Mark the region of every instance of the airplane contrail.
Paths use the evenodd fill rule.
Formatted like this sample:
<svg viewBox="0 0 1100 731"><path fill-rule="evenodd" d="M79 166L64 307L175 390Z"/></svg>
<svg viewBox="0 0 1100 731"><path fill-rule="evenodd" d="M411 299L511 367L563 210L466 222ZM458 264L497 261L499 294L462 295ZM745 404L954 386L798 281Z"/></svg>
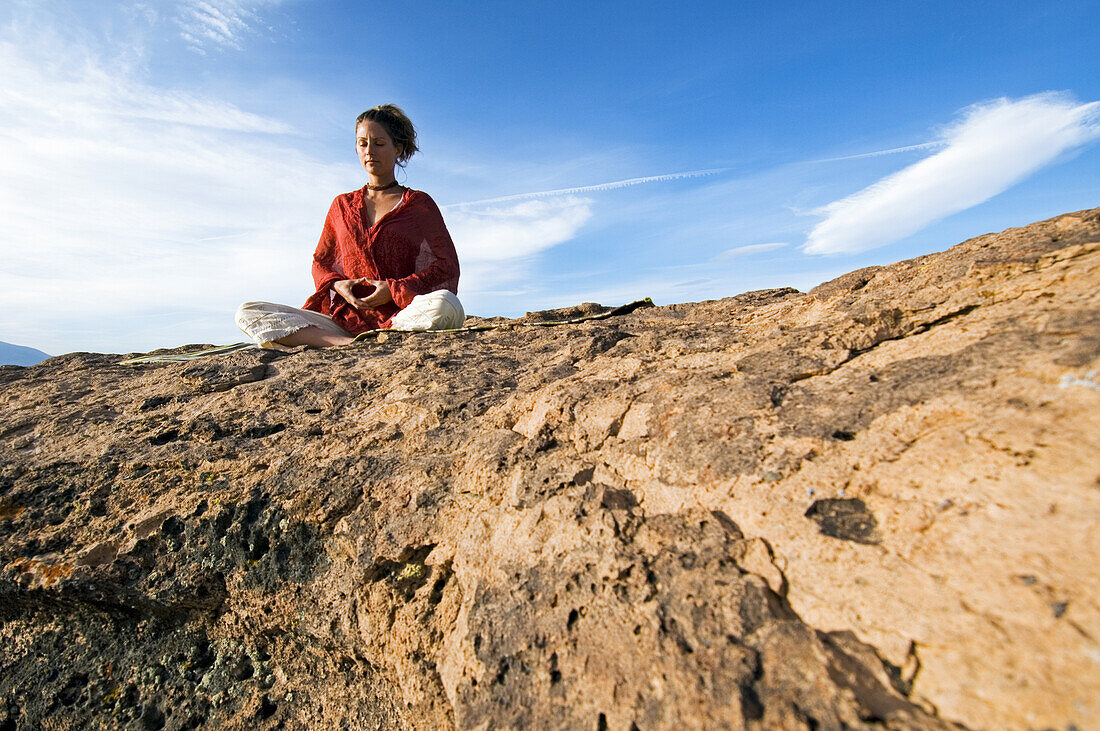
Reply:
<svg viewBox="0 0 1100 731"><path fill-rule="evenodd" d="M448 204L440 207L444 209L453 209L471 206L554 196L604 191L647 183L702 177L727 172L733 168L725 167L633 178L592 185L516 194L472 201ZM837 157L806 161L801 164L810 164L873 157L923 149L930 149L945 146L945 141L930 142L888 149Z"/></svg>
<svg viewBox="0 0 1100 731"><path fill-rule="evenodd" d="M947 145L946 141L934 141L925 143L869 152L837 157L808 161L811 163L817 163L839 161L864 158L881 156L922 149L931 149Z"/></svg>
<svg viewBox="0 0 1100 731"><path fill-rule="evenodd" d="M440 208L458 208L468 206L560 195L566 195L609 190L646 183L700 177L717 174L732 168L716 168L711 169L683 172L627 179L592 185L510 195L486 199L449 204Z"/></svg>

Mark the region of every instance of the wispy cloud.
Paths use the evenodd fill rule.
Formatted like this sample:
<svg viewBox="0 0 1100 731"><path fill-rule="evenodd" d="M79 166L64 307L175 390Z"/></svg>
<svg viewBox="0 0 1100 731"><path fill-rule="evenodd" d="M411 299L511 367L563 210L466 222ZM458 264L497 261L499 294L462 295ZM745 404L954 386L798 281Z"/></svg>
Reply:
<svg viewBox="0 0 1100 731"><path fill-rule="evenodd" d="M252 114L224 100L183 90L155 87L144 81L140 66L118 65L70 38L21 36L15 41L0 37L0 65L7 75L0 91L0 241L7 242L0 268L0 331L8 341L33 343L51 353L79 349L129 350L189 342L239 339L230 315L240 301L259 298L298 304L310 291L308 264L324 213L334 193L356 187L361 174L354 165L327 165L295 149L290 127L278 120ZM562 193L451 209L444 212L463 261L463 297L482 292L488 297L520 297L528 289L538 254L573 237L594 215L590 198Z"/></svg>
<svg viewBox="0 0 1100 731"><path fill-rule="evenodd" d="M870 158L914 151L942 148L947 142L941 140L898 147L855 154L812 160L808 163L821 163Z"/></svg>
<svg viewBox="0 0 1100 731"><path fill-rule="evenodd" d="M263 29L260 9L277 4L279 0L261 0L250 2L238 0L182 0L174 19L180 30L181 36L192 50L204 54L208 48L229 48L241 51L243 39Z"/></svg>
<svg viewBox="0 0 1100 731"><path fill-rule="evenodd" d="M616 190L644 184L688 179L714 175L727 170L722 168L631 178L597 184L510 195L446 205L442 208L462 263L463 293L477 300L483 297L522 296L539 288L530 283L536 254L574 239L593 215L593 199L583 195Z"/></svg>
<svg viewBox="0 0 1100 731"><path fill-rule="evenodd" d="M592 185L510 195L480 200L450 204L443 208L461 208L494 203L543 198L564 195L574 196L580 194L606 191L648 183L671 181L708 176L718 174L726 171L730 168L715 168L713 169L699 170L625 179Z"/></svg>
<svg viewBox="0 0 1100 731"><path fill-rule="evenodd" d="M508 205L498 205L476 210L462 208L443 211L462 264L462 294L501 296L503 288L508 288L512 297L526 290L525 283L531 275L533 257L540 252L572 239L592 216L591 199L567 196L548 200L528 200Z"/></svg>
<svg viewBox="0 0 1100 731"><path fill-rule="evenodd" d="M716 261L753 255L773 250L787 246L789 244L782 242L773 242L769 243L765 243L741 246L728 249L715 256Z"/></svg>
<svg viewBox="0 0 1100 731"><path fill-rule="evenodd" d="M0 118L31 132L39 125L29 123L32 119L47 126L84 122L85 132L90 125L149 121L218 129L227 131L284 134L294 132L287 124L244 111L232 104L179 90L155 88L136 79L132 70L126 66L111 68L112 64L89 54L87 50L68 46L61 38L45 41L53 46L49 52L28 52L26 45L0 39L0 64L5 70L5 82L0 88L0 106L4 111ZM12 135L17 130L9 126L6 131ZM18 125L16 117L23 120L26 126Z"/></svg>
<svg viewBox="0 0 1100 731"><path fill-rule="evenodd" d="M590 199L569 196L560 199L524 201L510 206L497 206L476 211L464 210L449 211L446 216L448 227L464 260L493 262L527 257L547 248L571 239L592 215Z"/></svg>
<svg viewBox="0 0 1100 731"><path fill-rule="evenodd" d="M149 87L131 68L116 68L90 51L56 39L16 42L0 39L0 66L6 70L0 93L0 237L5 253L0 265L0 331L8 341L31 343L52 353L76 349L132 349L240 338L230 319L236 304L249 298L298 303L309 293L308 262L332 193L354 187L359 177L354 165L327 165L295 149L283 123L249 113L220 99L176 90Z"/></svg>
<svg viewBox="0 0 1100 731"><path fill-rule="evenodd" d="M984 202L1066 153L1100 137L1100 102L1080 103L1063 94L1045 93L1017 100L1001 99L972 106L963 112L961 119L945 130L940 141L945 146L941 151L894 174L857 193L824 206L815 212L826 217L810 233L802 250L812 254L853 253L889 244L912 234L935 221Z"/></svg>

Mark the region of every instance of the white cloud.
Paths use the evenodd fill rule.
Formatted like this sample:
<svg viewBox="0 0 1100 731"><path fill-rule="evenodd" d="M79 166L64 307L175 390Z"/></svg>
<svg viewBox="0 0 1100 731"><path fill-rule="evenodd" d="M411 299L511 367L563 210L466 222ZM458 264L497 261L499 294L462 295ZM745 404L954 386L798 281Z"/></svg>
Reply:
<svg viewBox="0 0 1100 731"><path fill-rule="evenodd" d="M208 47L241 50L243 38L259 32L262 21L259 12L262 7L277 4L278 0L262 0L244 3L240 0L182 0L174 19L180 30L181 36L192 50L203 54Z"/></svg>
<svg viewBox="0 0 1100 731"><path fill-rule="evenodd" d="M0 338L58 353L76 349L130 350L241 338L232 323L232 312L242 300L267 299L298 304L310 293L309 262L332 194L355 187L359 177L355 165L328 165L305 155L279 136L290 130L286 124L246 112L227 102L183 91L152 88L125 66L118 68L71 44L0 40L0 66L6 70L0 97Z"/></svg>
<svg viewBox="0 0 1100 731"><path fill-rule="evenodd" d="M227 342L241 338L231 319L240 301L262 299L298 304L310 293L309 260L332 194L357 186L360 174L355 165L326 165L300 152L283 135L293 131L282 122L252 114L221 99L148 85L131 66L116 67L78 44L0 41L0 65L7 71L0 98L0 340L31 344L52 353L80 350L130 351L193 342ZM463 264L463 294L519 298L528 288L537 253L573 238L593 215L591 199L565 194L545 199L453 208L444 211Z"/></svg>
<svg viewBox="0 0 1100 731"><path fill-rule="evenodd" d="M574 196L564 196L545 200L526 200L510 205L501 205L478 209L463 206L444 209L445 220L456 246L462 268L462 295L471 295L475 305L487 295L517 297L526 293L535 255L558 244L571 240L592 216L591 200Z"/></svg>
<svg viewBox="0 0 1100 731"><path fill-rule="evenodd" d="M481 262L498 262L525 258L560 243L570 240L592 215L591 200L572 196L547 200L528 200L508 206L499 206L476 210L465 208L448 210L444 213L448 227L462 261Z"/></svg>
<svg viewBox="0 0 1100 731"><path fill-rule="evenodd" d="M729 249L717 255L714 259L719 260L748 256L769 251L787 246L787 243L779 242L774 242L770 243L766 243L742 246Z"/></svg>
<svg viewBox="0 0 1100 731"><path fill-rule="evenodd" d="M942 134L943 150L890 176L853 195L824 206L815 212L826 217L812 229L802 250L812 254L854 253L889 244L912 234L935 221L984 202L1064 154L1100 137L1100 102L1080 104L1066 95L1047 93L1016 100L1002 99L969 107L958 121Z"/></svg>
<svg viewBox="0 0 1100 731"><path fill-rule="evenodd" d="M51 48L28 48L31 44L0 40L0 67L5 69L5 83L0 88L0 122L9 136L22 129L33 133L40 124L51 126L73 123L92 126L139 121L162 122L232 131L286 134L295 131L288 125L247 112L221 100L207 99L185 91L154 88L137 80L135 71L127 64L95 57L86 48L74 47L62 38L34 38L34 44L47 43Z"/></svg>

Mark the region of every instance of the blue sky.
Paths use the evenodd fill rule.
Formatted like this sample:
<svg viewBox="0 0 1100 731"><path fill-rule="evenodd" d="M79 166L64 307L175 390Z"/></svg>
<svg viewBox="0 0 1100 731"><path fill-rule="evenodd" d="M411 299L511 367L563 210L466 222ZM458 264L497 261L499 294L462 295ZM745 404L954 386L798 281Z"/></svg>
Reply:
<svg viewBox="0 0 1100 731"><path fill-rule="evenodd" d="M600 3L561 2L401 3L210 0L112 2L7 0L0 13L0 339L56 353L77 350L120 352L240 339L231 315L240 301L263 299L298 305L311 293L310 260L331 197L366 182L353 153L353 120L361 110L385 101L402 105L419 127L421 147L402 180L431 194L442 207L464 266L459 292L470 314L511 314L586 301L616 304L648 295L659 303L702 300L773 286L811 287L846 271L940 250L965 238L1100 204L1100 56L1094 48L1100 8L1096 2Z"/></svg>

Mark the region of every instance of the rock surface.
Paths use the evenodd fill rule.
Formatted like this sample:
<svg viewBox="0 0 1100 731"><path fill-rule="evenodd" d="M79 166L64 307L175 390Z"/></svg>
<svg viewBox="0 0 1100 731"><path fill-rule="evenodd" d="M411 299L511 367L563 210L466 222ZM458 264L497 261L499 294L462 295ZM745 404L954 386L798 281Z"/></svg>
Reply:
<svg viewBox="0 0 1100 731"><path fill-rule="evenodd" d="M111 354L68 354L29 368L0 367L0 728L439 728L1064 729L1100 726L1100 208L973 239L939 254L851 273L812 291L768 290L710 302L641 309L626 316L562 327L507 326L486 332L378 335L377 340L325 351L246 351L189 363L124 366ZM590 304L569 312L531 313L526 323L600 310Z"/></svg>

